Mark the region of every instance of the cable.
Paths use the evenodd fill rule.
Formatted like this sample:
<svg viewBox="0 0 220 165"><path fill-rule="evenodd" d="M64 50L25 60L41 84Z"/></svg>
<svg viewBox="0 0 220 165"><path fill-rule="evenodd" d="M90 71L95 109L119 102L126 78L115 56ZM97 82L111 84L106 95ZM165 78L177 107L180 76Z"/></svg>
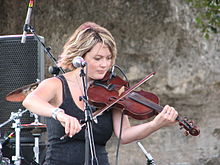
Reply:
<svg viewBox="0 0 220 165"><path fill-rule="evenodd" d="M118 141L117 145L116 154L116 158L115 165L118 165L119 152L121 137L122 131L123 119L124 113L122 112L121 116L120 129Z"/></svg>
<svg viewBox="0 0 220 165"><path fill-rule="evenodd" d="M121 116L120 129L118 141L117 146L116 153L116 157L115 164L118 165L119 152L121 137L122 133L122 129L123 121L124 113L122 112ZM122 73L122 74L128 83L128 88L130 85L128 79L126 75L122 69L117 65L112 66L115 67ZM112 70L114 70L113 68Z"/></svg>
<svg viewBox="0 0 220 165"><path fill-rule="evenodd" d="M115 67L116 67L122 74L125 78L128 83L128 87L129 86L129 82L127 77L123 70L117 65L112 66Z"/></svg>

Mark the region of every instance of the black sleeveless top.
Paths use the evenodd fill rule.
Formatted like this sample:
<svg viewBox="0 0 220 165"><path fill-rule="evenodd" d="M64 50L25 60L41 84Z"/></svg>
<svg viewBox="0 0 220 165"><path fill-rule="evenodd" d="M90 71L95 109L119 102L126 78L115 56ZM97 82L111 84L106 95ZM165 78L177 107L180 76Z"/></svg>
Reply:
<svg viewBox="0 0 220 165"><path fill-rule="evenodd" d="M60 123L60 122L51 118L46 118L47 129L48 135L48 139L49 145L47 149L46 159L43 165L83 165L85 161L85 127L82 128L82 130L71 138L64 139L63 141L59 139L65 134L64 127ZM97 117L98 123L93 123L92 125L95 144L96 154L100 165L109 165L107 153L105 149L106 142L110 139L113 131L112 112L110 111L105 111L102 115ZM71 95L71 93L66 80L63 75L56 76L62 81L63 91L63 101L59 108L64 109L65 113L75 117L79 120L84 118L84 112L77 107Z"/></svg>

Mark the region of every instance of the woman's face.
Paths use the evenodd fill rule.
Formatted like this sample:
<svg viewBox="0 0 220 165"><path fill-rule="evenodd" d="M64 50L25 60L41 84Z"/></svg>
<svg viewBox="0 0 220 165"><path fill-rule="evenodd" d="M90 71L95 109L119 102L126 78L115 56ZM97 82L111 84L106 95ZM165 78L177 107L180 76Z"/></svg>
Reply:
<svg viewBox="0 0 220 165"><path fill-rule="evenodd" d="M88 77L91 79L95 80L102 79L106 73L110 68L112 64L112 55L107 46L102 43L98 43L91 49L92 50L88 52L85 57L85 61L87 62L88 72Z"/></svg>

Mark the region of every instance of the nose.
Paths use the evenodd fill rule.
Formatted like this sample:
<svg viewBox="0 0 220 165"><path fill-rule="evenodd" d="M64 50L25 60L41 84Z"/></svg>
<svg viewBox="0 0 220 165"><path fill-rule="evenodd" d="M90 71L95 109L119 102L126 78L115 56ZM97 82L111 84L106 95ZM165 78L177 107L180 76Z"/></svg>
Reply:
<svg viewBox="0 0 220 165"><path fill-rule="evenodd" d="M104 60L101 60L100 66L103 67L103 68L108 66L108 60L106 59L102 59Z"/></svg>

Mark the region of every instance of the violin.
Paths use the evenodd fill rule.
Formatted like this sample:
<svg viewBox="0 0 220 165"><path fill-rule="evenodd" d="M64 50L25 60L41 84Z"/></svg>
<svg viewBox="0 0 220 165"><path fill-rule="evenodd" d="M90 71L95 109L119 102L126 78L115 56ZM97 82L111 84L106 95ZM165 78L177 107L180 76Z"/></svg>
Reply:
<svg viewBox="0 0 220 165"><path fill-rule="evenodd" d="M142 120L147 119L161 112L163 108L159 103L159 98L154 94L143 90L137 91L134 90L155 75L155 72L153 72L145 77L145 78L129 89L128 82L124 80L118 76L114 75L112 77L108 72L102 80L95 80L93 84L89 86L88 93L89 103L99 109L92 114L94 119L110 108L114 108L122 110L126 114L131 117L138 120ZM181 117L179 115L176 119L179 123L180 127L185 129L185 135L191 134L192 136L196 136L200 134L200 131L198 127L194 125L194 122L186 117Z"/></svg>

